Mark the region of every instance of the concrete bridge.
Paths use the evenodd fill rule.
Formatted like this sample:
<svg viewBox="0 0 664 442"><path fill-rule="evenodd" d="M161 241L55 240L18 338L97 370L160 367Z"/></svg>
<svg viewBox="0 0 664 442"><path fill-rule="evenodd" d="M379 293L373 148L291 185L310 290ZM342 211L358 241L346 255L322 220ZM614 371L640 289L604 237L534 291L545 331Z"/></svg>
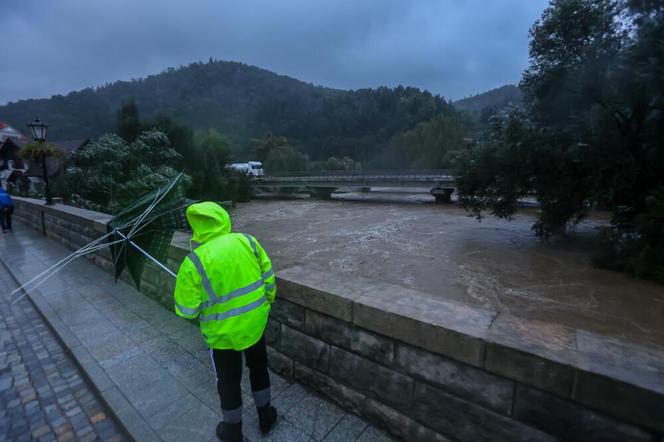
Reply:
<svg viewBox="0 0 664 442"><path fill-rule="evenodd" d="M314 196L325 198L330 198L332 193L340 187L359 187L363 188L380 187L429 187L431 193L438 202L449 202L452 194L456 188L456 181L452 170L416 170L412 171L352 171L318 172L286 172L253 179L251 185L255 188L304 188Z"/></svg>

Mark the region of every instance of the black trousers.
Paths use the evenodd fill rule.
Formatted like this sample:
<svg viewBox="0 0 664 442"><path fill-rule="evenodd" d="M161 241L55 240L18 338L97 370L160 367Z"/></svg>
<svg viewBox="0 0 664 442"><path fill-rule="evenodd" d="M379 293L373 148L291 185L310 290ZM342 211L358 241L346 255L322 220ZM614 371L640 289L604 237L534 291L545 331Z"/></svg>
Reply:
<svg viewBox="0 0 664 442"><path fill-rule="evenodd" d="M270 380L268 368L265 335L257 343L243 351L211 349L213 365L217 378L217 389L220 397L221 409L225 422L232 423L240 422L242 418L242 397L241 393L242 365L242 354L244 353L246 365L248 367L252 393L256 407L262 407L270 404L271 397L270 388Z"/></svg>
<svg viewBox="0 0 664 442"><path fill-rule="evenodd" d="M14 209L13 207L7 207L9 208L4 208L0 209L0 225L3 231L7 230L7 229L11 230L12 228L12 216Z"/></svg>

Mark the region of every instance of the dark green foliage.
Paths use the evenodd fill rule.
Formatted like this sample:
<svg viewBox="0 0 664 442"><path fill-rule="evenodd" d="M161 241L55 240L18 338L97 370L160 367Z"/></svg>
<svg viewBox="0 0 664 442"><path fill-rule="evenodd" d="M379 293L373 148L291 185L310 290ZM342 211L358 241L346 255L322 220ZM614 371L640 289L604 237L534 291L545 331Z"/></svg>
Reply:
<svg viewBox="0 0 664 442"><path fill-rule="evenodd" d="M525 72L521 83L527 112L512 111L496 119L480 144L461 156L459 164L461 200L477 211L488 208L499 217L511 217L519 197L535 196L541 204L540 217L535 227L538 234L546 236L582 219L590 207L609 209L613 215L611 225L604 233L606 251L596 262L608 267L627 270L641 276L664 280L664 99L664 1L555 0L531 30L531 65Z"/></svg>
<svg viewBox="0 0 664 442"><path fill-rule="evenodd" d="M409 87L367 89L348 91L319 87L261 69L238 63L211 61L207 63L196 63L138 80L117 82L103 87L54 96L49 99L25 100L0 106L2 119L19 128L37 114L47 116L53 139L93 138L115 130L119 109L121 118L120 133L130 141L139 111L143 119L159 122L158 114L167 116L197 132L213 128L228 136L233 150L234 161L254 160L254 146L251 140L268 132L288 138L292 147L315 160L347 156L359 161L367 153L372 159L387 145L391 137L441 113L454 112L453 106L438 96ZM165 127L158 128L167 133L177 151L186 158L179 141ZM130 105L135 102L135 112Z"/></svg>
<svg viewBox="0 0 664 442"><path fill-rule="evenodd" d="M268 132L261 138L252 140L255 145L255 158L259 161L265 163L272 152L286 149L290 146L287 138L283 136L275 136L272 132Z"/></svg>
<svg viewBox="0 0 664 442"><path fill-rule="evenodd" d="M42 158L57 157L55 158L61 157L64 153L57 145L47 142L30 141L24 145L18 153L20 158L30 160L41 160Z"/></svg>
<svg viewBox="0 0 664 442"><path fill-rule="evenodd" d="M307 170L308 161L308 157L294 149L289 143L288 139L283 136L276 136L269 131L261 138L252 140L255 146L255 158L262 162L266 173L289 172L301 172Z"/></svg>
<svg viewBox="0 0 664 442"><path fill-rule="evenodd" d="M459 114L439 115L429 121L420 123L413 129L393 137L385 153L383 162L388 168L399 169L405 168L416 169L438 169L451 167L455 157L468 142L468 138L471 134L471 122Z"/></svg>
<svg viewBox="0 0 664 442"><path fill-rule="evenodd" d="M181 159L177 164L172 164L172 166L191 174L195 172L198 165L204 161L204 157L199 148L195 143L193 130L189 127L176 121L169 117L160 113L155 117L154 121L144 123L143 125L146 129L157 130L166 134L174 150L180 155Z"/></svg>
<svg viewBox="0 0 664 442"><path fill-rule="evenodd" d="M158 114L153 121L142 123L136 120L137 127L149 130L156 130L165 134L169 140L172 148L178 153L177 157L170 158L169 166L186 172L192 179L187 195L189 198L222 201L228 200L237 201L248 201L251 195L248 179L244 174L236 173L224 167L231 162L232 151L229 140L214 129L209 129L196 135L191 128L163 114ZM118 128L123 121L119 119Z"/></svg>
<svg viewBox="0 0 664 442"><path fill-rule="evenodd" d="M140 196L159 187L177 175L176 170L167 165L179 160L179 155L171 148L167 137L161 132L149 131L142 133L133 143L128 144L117 135L105 135L91 142L87 147L69 155L66 173L59 186L62 195L66 196L67 200L74 205L108 213L115 213L130 204Z"/></svg>
<svg viewBox="0 0 664 442"><path fill-rule="evenodd" d="M221 201L225 200L246 201L250 199L250 195L248 177L241 173L236 173L224 167L230 162L231 150L229 141L214 129L210 129L198 136L194 148L197 153L198 159L191 169L193 176L193 183L188 195L197 199Z"/></svg>
<svg viewBox="0 0 664 442"><path fill-rule="evenodd" d="M485 128L488 125L490 117L510 106L516 106L521 105L523 98L522 94L518 87L514 85L506 85L495 89L469 97L464 98L453 103L455 107L468 113L471 118L476 122L479 129Z"/></svg>
<svg viewBox="0 0 664 442"><path fill-rule="evenodd" d="M339 158L333 157L329 157L326 161L312 162L309 163L307 170L314 171L358 171L362 169L361 163L355 161L348 157Z"/></svg>
<svg viewBox="0 0 664 442"><path fill-rule="evenodd" d="M142 131L138 110L134 102L132 101L123 105L118 112L117 121L117 134L128 143L134 142Z"/></svg>

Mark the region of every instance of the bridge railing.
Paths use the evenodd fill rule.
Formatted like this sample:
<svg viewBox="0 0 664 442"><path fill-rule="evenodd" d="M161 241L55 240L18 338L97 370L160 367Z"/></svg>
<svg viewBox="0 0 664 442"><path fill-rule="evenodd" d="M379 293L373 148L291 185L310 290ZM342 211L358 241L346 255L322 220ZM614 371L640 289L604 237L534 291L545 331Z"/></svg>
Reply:
<svg viewBox="0 0 664 442"><path fill-rule="evenodd" d="M347 178L360 177L399 177L403 178L414 177L433 177L454 176L454 170L450 169L432 169L428 170L366 170L344 171L290 171L266 173L263 179L278 178L298 178L307 177L311 178L315 177L334 178L349 177Z"/></svg>

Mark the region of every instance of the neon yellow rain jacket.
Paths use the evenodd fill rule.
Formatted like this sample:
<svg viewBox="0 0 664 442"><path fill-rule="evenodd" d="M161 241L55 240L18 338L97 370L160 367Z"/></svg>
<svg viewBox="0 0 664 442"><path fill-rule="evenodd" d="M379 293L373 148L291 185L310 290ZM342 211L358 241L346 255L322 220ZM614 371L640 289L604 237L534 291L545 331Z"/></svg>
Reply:
<svg viewBox="0 0 664 442"><path fill-rule="evenodd" d="M174 296L176 314L187 319L199 318L201 331L210 348L244 350L257 342L264 333L271 305L276 295L275 277L269 258L257 240L248 234L231 232L231 222L228 213L218 204L211 202L192 204L186 211L187 219L193 231L192 241L201 244L185 258L178 272Z"/></svg>

